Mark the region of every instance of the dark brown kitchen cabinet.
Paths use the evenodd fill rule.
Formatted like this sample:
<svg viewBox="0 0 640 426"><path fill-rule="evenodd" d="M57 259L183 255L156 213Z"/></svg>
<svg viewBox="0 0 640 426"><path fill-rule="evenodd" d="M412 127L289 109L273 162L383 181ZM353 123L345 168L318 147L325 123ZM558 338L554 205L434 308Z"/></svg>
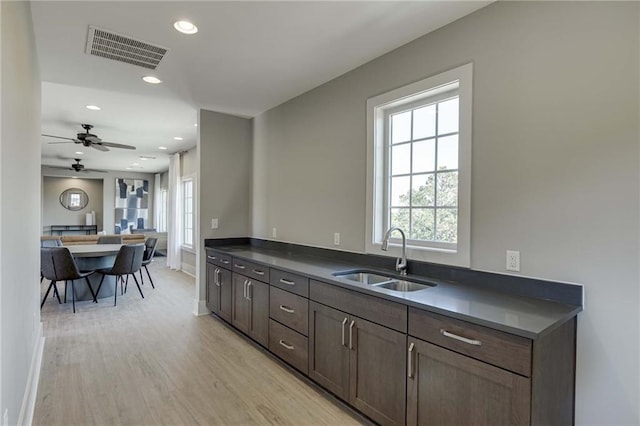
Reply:
<svg viewBox="0 0 640 426"><path fill-rule="evenodd" d="M251 279L243 275L232 273L232 316L231 321L234 326L262 345L267 346L269 334L269 285L259 281Z"/></svg>
<svg viewBox="0 0 640 426"><path fill-rule="evenodd" d="M406 335L341 311L310 301L309 314L309 376L323 386L352 405L378 423L384 425L405 424L405 387L406 359L405 355Z"/></svg>
<svg viewBox="0 0 640 426"><path fill-rule="evenodd" d="M513 426L530 424L530 379L429 343L410 337L407 344L408 365L407 394L407 425L494 426Z"/></svg>
<svg viewBox="0 0 640 426"><path fill-rule="evenodd" d="M207 308L220 317L231 322L231 271L218 266L208 259L206 266L206 300Z"/></svg>

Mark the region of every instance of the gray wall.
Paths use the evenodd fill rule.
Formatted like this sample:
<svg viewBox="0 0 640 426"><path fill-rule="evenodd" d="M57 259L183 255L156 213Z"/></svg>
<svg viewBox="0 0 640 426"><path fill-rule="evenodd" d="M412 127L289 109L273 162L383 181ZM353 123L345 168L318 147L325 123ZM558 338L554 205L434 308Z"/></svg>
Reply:
<svg viewBox="0 0 640 426"><path fill-rule="evenodd" d="M153 219L154 215L153 210L154 197L153 190L155 178L155 174L147 173L114 171L110 171L105 173L99 173L93 172L83 173L83 177L93 179L103 179L103 218L102 223L98 222L98 226L105 230L109 234L114 234L115 208L115 200L116 192L115 187L117 178L136 179L145 179L149 181L149 212L148 210L149 225L153 224ZM71 176L76 172L73 172L42 166L41 171L42 176L67 177ZM43 214L42 223L44 223L44 209Z"/></svg>
<svg viewBox="0 0 640 426"><path fill-rule="evenodd" d="M1 25L1 84L2 90L1 109L0 166L0 402L0 417L8 412L8 424L17 424L23 400L30 387L28 380L30 366L41 342L41 332L39 301L39 289L40 181L40 79L29 2L4 2L0 3ZM20 421L29 419L24 416Z"/></svg>
<svg viewBox="0 0 640 426"><path fill-rule="evenodd" d="M42 183L42 195L43 227L46 228L52 225L86 225L86 214L94 210L96 214L96 223L98 226L98 231L102 231L103 203L103 181L98 179L77 179L62 177L48 177L44 176ZM87 205L84 209L76 211L72 211L63 207L59 199L61 193L70 188L78 188L83 190L87 193L89 201Z"/></svg>
<svg viewBox="0 0 640 426"><path fill-rule="evenodd" d="M199 110L199 136L197 144L198 162L198 174L197 181L202 183L197 186L198 211L200 215L198 219L199 227L197 240L200 244L197 268L198 272L198 287L199 313L207 313L204 303L206 292L205 277L204 238L244 237L249 235L250 215L250 190L252 139L252 120L205 110ZM211 229L211 218L219 218L219 229Z"/></svg>
<svg viewBox="0 0 640 426"><path fill-rule="evenodd" d="M365 105L367 98L469 62L474 63L471 268L505 273L505 249L521 251L521 275L585 284L586 305L578 320L577 365L577 424L638 424L639 378L639 179L639 4L594 2L503 2L494 4L400 48L255 118L252 196L252 236L270 239L273 226L278 228L278 240L332 248L333 232L342 233L342 250L364 251L366 147Z"/></svg>

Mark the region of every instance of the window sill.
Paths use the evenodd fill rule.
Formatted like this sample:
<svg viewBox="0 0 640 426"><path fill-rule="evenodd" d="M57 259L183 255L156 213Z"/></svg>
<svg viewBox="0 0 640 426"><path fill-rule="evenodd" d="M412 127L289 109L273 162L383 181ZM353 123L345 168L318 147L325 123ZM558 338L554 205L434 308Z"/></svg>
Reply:
<svg viewBox="0 0 640 426"><path fill-rule="evenodd" d="M459 246L457 250L430 247L406 245L406 255L408 260L418 261L463 267L470 267L470 258L469 253L461 251ZM402 254L402 248L401 244L389 243L389 248L387 252L382 251L380 241L367 246L367 253L392 257L400 257Z"/></svg>

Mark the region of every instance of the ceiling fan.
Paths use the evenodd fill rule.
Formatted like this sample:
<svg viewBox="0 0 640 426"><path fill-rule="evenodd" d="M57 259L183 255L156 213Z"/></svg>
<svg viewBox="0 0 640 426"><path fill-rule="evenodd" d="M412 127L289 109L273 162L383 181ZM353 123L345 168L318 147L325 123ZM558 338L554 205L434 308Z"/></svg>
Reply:
<svg viewBox="0 0 640 426"><path fill-rule="evenodd" d="M80 163L81 159L77 159L73 159L77 162L72 164L71 165L70 167L58 166L49 166L47 167L58 169L68 170L72 170L76 172L85 172L83 173L92 172L106 173L106 171L104 170L90 169L86 169L84 165Z"/></svg>
<svg viewBox="0 0 640 426"><path fill-rule="evenodd" d="M110 142L104 142L96 135L89 132L94 126L89 124L80 124L85 131L84 133L77 133L77 138L71 138L56 136L55 135L41 134L43 136L67 140L77 144L81 144L86 147L91 147L100 151L110 151L107 147L136 150L136 147L129 145L121 144ZM69 143L71 142L49 142L49 144L54 144Z"/></svg>

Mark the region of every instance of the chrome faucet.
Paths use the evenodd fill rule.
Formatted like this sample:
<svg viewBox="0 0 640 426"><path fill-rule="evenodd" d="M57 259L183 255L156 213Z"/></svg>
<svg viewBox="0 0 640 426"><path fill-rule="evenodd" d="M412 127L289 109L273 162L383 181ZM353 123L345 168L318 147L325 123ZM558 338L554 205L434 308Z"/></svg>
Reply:
<svg viewBox="0 0 640 426"><path fill-rule="evenodd" d="M397 227L391 227L386 233L383 239L381 247L383 251L388 251L388 244L390 236L393 231L399 231L402 237L402 251L401 258L396 259L396 270L402 275L407 275L406 243L406 238L405 234L403 230Z"/></svg>

